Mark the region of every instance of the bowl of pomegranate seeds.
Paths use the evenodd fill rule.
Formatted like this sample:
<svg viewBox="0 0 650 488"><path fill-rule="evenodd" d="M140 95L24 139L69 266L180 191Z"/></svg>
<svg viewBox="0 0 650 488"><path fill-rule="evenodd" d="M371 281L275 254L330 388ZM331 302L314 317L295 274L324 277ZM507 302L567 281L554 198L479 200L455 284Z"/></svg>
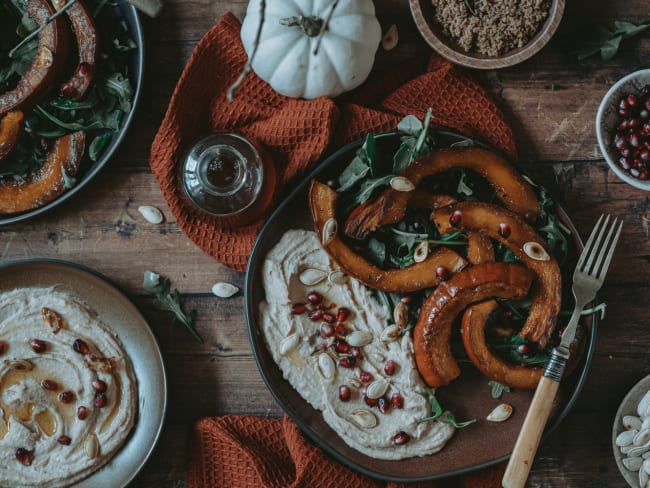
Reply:
<svg viewBox="0 0 650 488"><path fill-rule="evenodd" d="M597 137L601 151L612 170L620 178L634 187L650 191L650 68L630 73L613 85L604 97L597 113L596 124Z"/></svg>

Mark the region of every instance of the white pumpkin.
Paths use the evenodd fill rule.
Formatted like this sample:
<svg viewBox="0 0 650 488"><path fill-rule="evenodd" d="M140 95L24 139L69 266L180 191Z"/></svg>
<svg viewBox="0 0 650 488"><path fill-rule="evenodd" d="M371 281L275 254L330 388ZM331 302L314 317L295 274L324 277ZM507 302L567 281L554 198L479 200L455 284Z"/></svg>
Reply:
<svg viewBox="0 0 650 488"><path fill-rule="evenodd" d="M333 97L357 87L366 80L372 68L375 56L381 37L381 28L375 14L373 0L340 0L332 13L333 0L266 0L265 16L258 46L251 63L253 71L281 94L291 97L311 99L321 96ZM241 31L241 38L248 56L252 54L260 20L260 0L250 0ZM331 13L331 17L315 52L321 25Z"/></svg>

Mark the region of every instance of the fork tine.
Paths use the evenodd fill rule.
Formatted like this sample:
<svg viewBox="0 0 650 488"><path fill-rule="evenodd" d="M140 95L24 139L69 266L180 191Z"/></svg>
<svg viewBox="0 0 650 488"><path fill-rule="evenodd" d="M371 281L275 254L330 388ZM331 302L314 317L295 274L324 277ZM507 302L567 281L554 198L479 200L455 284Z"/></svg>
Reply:
<svg viewBox="0 0 650 488"><path fill-rule="evenodd" d="M620 235L622 230L623 221L621 221L618 227L618 229L611 243L609 251L606 257L601 270L598 275L598 280L603 281L607 272L618 241Z"/></svg>
<svg viewBox="0 0 650 488"><path fill-rule="evenodd" d="M608 247L615 230L618 219L619 218L615 218L610 227L606 237L598 254L598 257L590 273L593 276L597 276L599 273L600 266L605 256L608 251Z"/></svg>
<svg viewBox="0 0 650 488"><path fill-rule="evenodd" d="M603 237L606 233L608 224L609 223L610 215L607 215L600 229L599 228L599 233L593 246L588 257L587 262L584 267L583 272L590 273L592 269L592 265L598 254L598 250L600 249L600 245Z"/></svg>
<svg viewBox="0 0 650 488"><path fill-rule="evenodd" d="M586 258L590 251L590 248L599 230L600 223L605 215L601 214L593 229L591 234L583 249L582 253L580 255L578 262L576 266L576 270L581 269L584 262Z"/></svg>

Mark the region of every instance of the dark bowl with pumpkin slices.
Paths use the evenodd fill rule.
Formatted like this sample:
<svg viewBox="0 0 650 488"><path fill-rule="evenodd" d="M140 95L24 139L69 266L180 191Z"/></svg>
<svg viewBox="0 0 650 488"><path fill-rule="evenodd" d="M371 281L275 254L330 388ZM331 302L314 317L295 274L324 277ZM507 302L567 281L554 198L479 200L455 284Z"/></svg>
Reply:
<svg viewBox="0 0 650 488"><path fill-rule="evenodd" d="M443 450L436 454L399 460L384 460L371 458L349 447L324 421L321 413L310 406L286 380L267 348L258 311L260 302L265 299L262 283L262 269L267 254L287 230L298 228L314 230L308 202L309 190L313 179L323 182L337 179L363 144L365 140L359 140L340 149L328 157L289 194L267 221L260 233L249 260L245 286L246 305L245 309L252 350L262 377L276 400L307 436L339 462L362 474L389 481L408 482L432 480L465 473L490 466L506 460L511 453L533 395L532 390L516 389L502 394L501 398L492 398L488 381L470 361L460 361L462 375L448 385L437 389L435 395L438 401L459 420L476 419L475 423L456 431ZM584 333L574 358L573 371L562 381L545 434L555 429L573 406L585 382L593 354L598 318L593 314L582 319ZM559 220L570 233L568 237L571 258L562 268L564 285L562 310L571 310L574 305L570 296L570 277L573 270L572 261L582 248L580 237L568 216L560 206L554 205L554 211ZM513 414L507 421L499 423L486 421L488 414L500 403L509 403L513 408ZM469 139L461 134L445 131L432 131L438 148ZM392 155L400 145L399 134L389 134L377 139L377 149ZM502 154L479 141L470 141L473 145Z"/></svg>
<svg viewBox="0 0 650 488"><path fill-rule="evenodd" d="M5 165L0 165L0 174L9 174L3 181L16 184L13 193L9 192L4 197L0 192L0 206L8 206L18 194L24 201L19 210L0 211L0 225L14 224L46 213L70 199L88 185L106 165L121 145L132 122L140 98L144 73L144 36L137 10L125 0L116 0L116 2L103 5L104 9L111 9L112 22L123 24L124 36L129 37L128 46L114 38L111 47L107 47L104 38L116 36L110 24L100 16L94 18L99 43L91 43L81 30L83 19L78 11L70 9L71 14L60 15L56 20L60 26L66 21L66 35L58 45L61 49L60 54L67 59L66 72L59 71L52 79L45 77L45 82L52 85L47 87L48 95L36 97L16 109L25 112L26 118L41 107L52 115L56 109L49 105L53 101L62 102L66 96L73 102L84 103L88 98L81 96L91 92L93 87L88 85L85 74L92 69L93 81L100 64L112 59L106 56L106 49L113 52L126 52L124 69L132 89L129 102L115 120L104 122L113 128L88 129L81 136L81 130L73 133L74 126L54 132L48 127L40 143L43 161L43 169L39 174L38 167L25 174L27 182L38 180L50 172L48 163L58 171L66 164L74 164L76 173L70 178L62 176L63 186L52 184L49 189L44 182L34 192L34 196L22 194ZM67 148L71 151L81 143L83 152L70 158L77 161L58 163L60 158L55 153L65 153ZM103 4L90 0L84 0L85 15L92 15L93 8ZM19 155L11 155L14 165L20 167L21 158L30 151L27 146ZM67 94L65 85L69 85L75 89ZM65 0L56 0L50 4L65 4ZM10 45L5 44L4 48L15 45L16 41L12 40ZM6 15L2 22L11 22ZM91 125L102 125L94 120ZM7 56L3 62L11 63ZM8 92L3 90L0 96ZM34 142L33 147L40 145Z"/></svg>

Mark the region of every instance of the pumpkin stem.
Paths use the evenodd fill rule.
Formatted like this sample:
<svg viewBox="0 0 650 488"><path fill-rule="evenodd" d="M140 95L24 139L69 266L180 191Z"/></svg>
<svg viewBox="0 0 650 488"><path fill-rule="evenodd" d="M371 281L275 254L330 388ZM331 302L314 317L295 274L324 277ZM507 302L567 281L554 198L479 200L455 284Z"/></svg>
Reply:
<svg viewBox="0 0 650 488"><path fill-rule="evenodd" d="M305 35L309 37L315 37L320 34L323 24L323 19L316 16L291 16L291 17L280 19L280 24L285 26L292 27L297 26L301 28Z"/></svg>

